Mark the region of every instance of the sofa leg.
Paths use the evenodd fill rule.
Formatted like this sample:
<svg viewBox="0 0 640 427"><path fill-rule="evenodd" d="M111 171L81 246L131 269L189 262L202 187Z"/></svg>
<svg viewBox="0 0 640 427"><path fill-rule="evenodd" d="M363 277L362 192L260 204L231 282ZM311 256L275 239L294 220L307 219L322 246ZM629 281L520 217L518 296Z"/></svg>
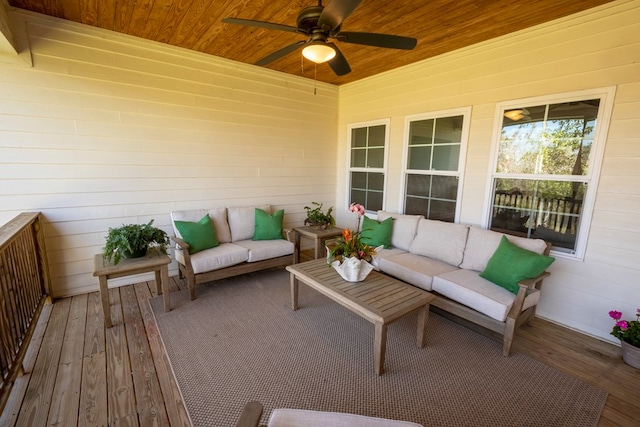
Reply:
<svg viewBox="0 0 640 427"><path fill-rule="evenodd" d="M527 325L529 326L533 326L536 310L536 306L534 304L534 306L530 308L530 311L529 316L527 320Z"/></svg>
<svg viewBox="0 0 640 427"><path fill-rule="evenodd" d="M507 357L509 356L514 336L516 323L515 319L507 318L505 328L503 340L503 356Z"/></svg>

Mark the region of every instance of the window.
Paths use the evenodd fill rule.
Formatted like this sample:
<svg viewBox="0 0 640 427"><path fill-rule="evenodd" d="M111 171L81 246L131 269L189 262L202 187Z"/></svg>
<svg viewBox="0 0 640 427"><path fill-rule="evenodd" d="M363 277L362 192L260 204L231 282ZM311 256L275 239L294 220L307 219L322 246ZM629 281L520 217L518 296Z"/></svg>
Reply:
<svg viewBox="0 0 640 427"><path fill-rule="evenodd" d="M452 111L436 116L414 116L407 118L407 142L404 187L404 214L423 214L426 218L454 222L459 217L459 201L461 194L461 173L463 168L470 109Z"/></svg>
<svg viewBox="0 0 640 427"><path fill-rule="evenodd" d="M350 203L358 203L363 205L367 211L376 211L384 208L385 167L388 121L382 121L350 126Z"/></svg>
<svg viewBox="0 0 640 427"><path fill-rule="evenodd" d="M488 222L491 229L521 236L543 239L551 243L553 251L581 258L584 249L602 155L614 90L605 90L553 99L509 103L498 107L500 125L494 165L491 175L492 195Z"/></svg>

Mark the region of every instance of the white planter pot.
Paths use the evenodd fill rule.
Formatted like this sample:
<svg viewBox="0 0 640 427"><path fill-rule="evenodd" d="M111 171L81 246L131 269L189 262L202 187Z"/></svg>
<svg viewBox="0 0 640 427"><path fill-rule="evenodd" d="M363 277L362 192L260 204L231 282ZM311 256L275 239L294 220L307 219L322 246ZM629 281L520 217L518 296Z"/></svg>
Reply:
<svg viewBox="0 0 640 427"><path fill-rule="evenodd" d="M346 258L343 262L335 261L331 262L331 266L338 272L343 279L349 282L358 282L363 281L374 268L371 264L363 260L355 258Z"/></svg>

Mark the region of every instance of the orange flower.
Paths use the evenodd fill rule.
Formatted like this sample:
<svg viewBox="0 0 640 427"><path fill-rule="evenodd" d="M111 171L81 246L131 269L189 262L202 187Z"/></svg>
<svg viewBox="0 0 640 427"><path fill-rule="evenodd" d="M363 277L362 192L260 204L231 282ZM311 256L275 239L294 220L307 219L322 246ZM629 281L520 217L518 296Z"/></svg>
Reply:
<svg viewBox="0 0 640 427"><path fill-rule="evenodd" d="M344 229L342 232L342 236L345 242L349 242L352 238L352 234L350 230L351 229Z"/></svg>

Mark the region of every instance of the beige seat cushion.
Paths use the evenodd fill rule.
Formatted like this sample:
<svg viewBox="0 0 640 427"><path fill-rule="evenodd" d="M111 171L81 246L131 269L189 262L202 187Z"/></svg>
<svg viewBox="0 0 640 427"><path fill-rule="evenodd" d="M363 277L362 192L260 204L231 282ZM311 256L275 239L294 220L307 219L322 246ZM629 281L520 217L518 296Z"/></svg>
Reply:
<svg viewBox="0 0 640 427"><path fill-rule="evenodd" d="M407 253L400 254L384 257L379 260L379 269L383 272L399 279L407 283L428 291L432 290L433 276L458 269L456 267L444 262L419 255Z"/></svg>
<svg viewBox="0 0 640 427"><path fill-rule="evenodd" d="M433 278L433 291L499 321L505 321L516 297L513 293L479 276L480 272L461 269L441 274ZM534 292L525 298L523 310L539 303L540 292Z"/></svg>
<svg viewBox="0 0 640 427"><path fill-rule="evenodd" d="M248 260L249 252L247 248L230 243L223 243L216 247L204 250L191 255L191 263L195 274L216 270L226 267L242 263ZM181 250L175 250L175 256L177 261L184 265L184 256Z"/></svg>
<svg viewBox="0 0 640 427"><path fill-rule="evenodd" d="M233 244L246 248L248 251L248 262L254 262L293 254L295 247L293 243L286 240L261 240L259 241L247 240L235 242Z"/></svg>
<svg viewBox="0 0 640 427"><path fill-rule="evenodd" d="M411 422L392 420L345 413L326 412L294 409L276 409L272 411L267 427L422 427L422 425Z"/></svg>

